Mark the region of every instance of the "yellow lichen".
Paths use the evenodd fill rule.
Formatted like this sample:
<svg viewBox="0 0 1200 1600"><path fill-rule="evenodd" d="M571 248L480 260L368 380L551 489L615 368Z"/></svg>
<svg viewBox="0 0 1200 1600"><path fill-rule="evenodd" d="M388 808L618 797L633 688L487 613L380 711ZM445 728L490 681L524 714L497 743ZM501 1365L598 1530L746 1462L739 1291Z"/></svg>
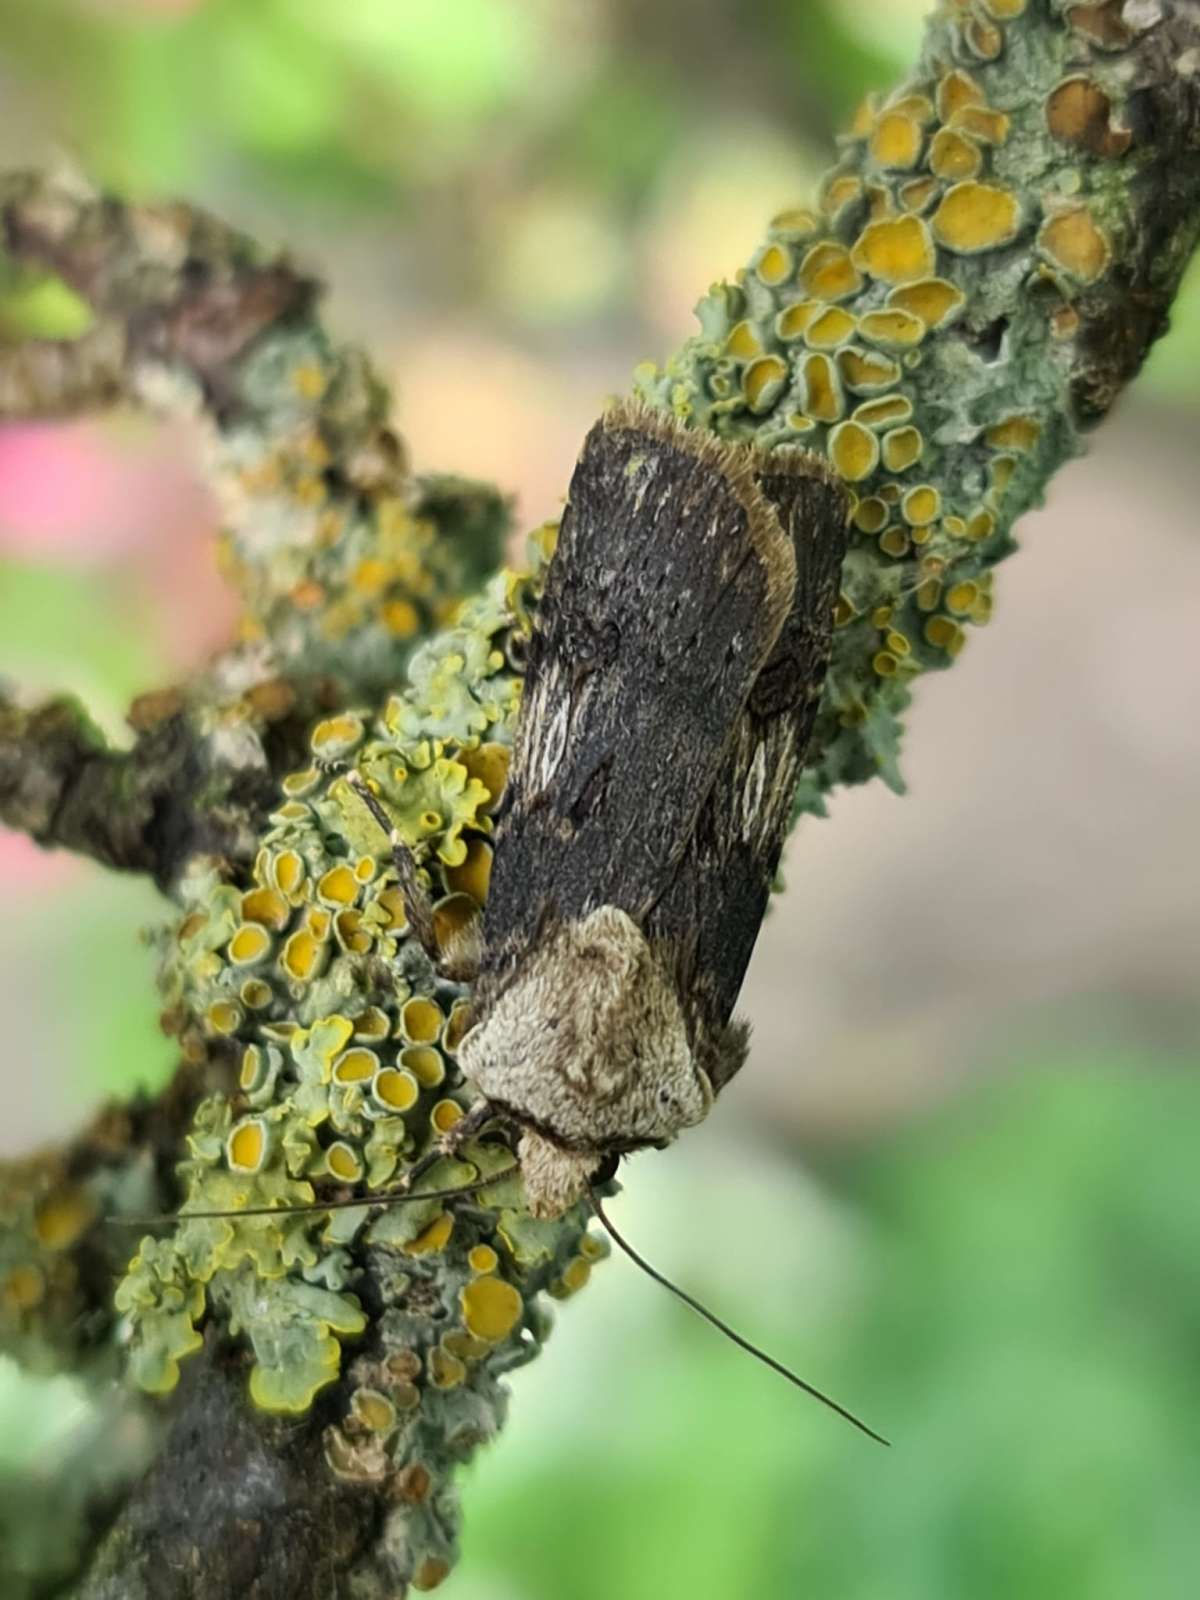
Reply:
<svg viewBox="0 0 1200 1600"><path fill-rule="evenodd" d="M898 362L891 357L880 352L859 347L847 347L837 353L837 369L846 386L855 394L875 395L899 382L903 372Z"/></svg>
<svg viewBox="0 0 1200 1600"><path fill-rule="evenodd" d="M760 358L750 364L745 374L742 390L752 411L764 411L770 408L781 393L789 375L788 365L780 356L768 355Z"/></svg>
<svg viewBox="0 0 1200 1600"><path fill-rule="evenodd" d="M851 259L850 253L842 244L826 241L813 246L804 257L800 269L800 281L808 295L821 300L837 301L856 293L861 286L862 279Z"/></svg>
<svg viewBox="0 0 1200 1600"><path fill-rule="evenodd" d="M909 425L885 432L882 442L882 453L884 465L891 472L902 472L919 461L923 452L923 437L916 427Z"/></svg>
<svg viewBox="0 0 1200 1600"><path fill-rule="evenodd" d="M769 288L779 287L791 277L795 269L795 261L791 250L785 245L778 243L770 243L759 253L754 269L761 282Z"/></svg>
<svg viewBox="0 0 1200 1600"><path fill-rule="evenodd" d="M259 1119L255 1118L241 1121L231 1130L226 1147L227 1161L232 1170L255 1174L262 1167L268 1148L266 1125Z"/></svg>
<svg viewBox="0 0 1200 1600"><path fill-rule="evenodd" d="M931 485L926 484L914 487L905 494L901 502L901 513L905 521L911 526L922 526L933 522L940 512L940 495L937 489Z"/></svg>
<svg viewBox="0 0 1200 1600"><path fill-rule="evenodd" d="M521 1317L524 1308L521 1296L517 1289L505 1280L493 1275L483 1275L466 1284L459 1294L464 1325L475 1337L491 1342L505 1338L513 1329Z"/></svg>
<svg viewBox="0 0 1200 1600"><path fill-rule="evenodd" d="M1087 207L1079 206L1061 212L1047 219L1040 230L1037 239L1038 248L1053 264L1065 271L1082 284L1094 283L1107 269L1111 256L1107 240L1094 221Z"/></svg>
<svg viewBox="0 0 1200 1600"><path fill-rule="evenodd" d="M970 254L1004 245L1017 236L1021 222L1020 204L1014 191L992 184L964 182L954 185L944 196L932 219L933 231L939 243L958 254Z"/></svg>
<svg viewBox="0 0 1200 1600"><path fill-rule="evenodd" d="M943 278L931 277L892 289L888 296L888 305L911 313L921 318L927 328L933 329L953 320L965 308L966 296L958 286Z"/></svg>
<svg viewBox="0 0 1200 1600"><path fill-rule="evenodd" d="M826 309L819 301L809 299L794 303L784 308L778 315L775 322L776 332L781 340L788 342L801 338L814 318Z"/></svg>
<svg viewBox="0 0 1200 1600"><path fill-rule="evenodd" d="M848 482L859 482L871 475L879 461L880 447L876 435L867 428L854 421L846 421L832 429L828 442L828 453L839 474Z"/></svg>
<svg viewBox="0 0 1200 1600"><path fill-rule="evenodd" d="M842 416L844 405L836 369L828 356L821 353L812 353L805 358L801 367L801 377L804 393L804 402L807 413L817 420L828 423L836 422Z"/></svg>
<svg viewBox="0 0 1200 1600"><path fill-rule="evenodd" d="M935 265L934 247L926 223L914 214L867 223L853 248L852 261L856 268L890 284L900 284L925 277L933 272Z"/></svg>
<svg viewBox="0 0 1200 1600"><path fill-rule="evenodd" d="M882 112L868 141L871 158L881 167L905 170L914 167L920 158L923 140L922 128L914 118L902 110L893 109Z"/></svg>
<svg viewBox="0 0 1200 1600"><path fill-rule="evenodd" d="M889 348L911 348L922 340L926 332L926 325L920 317L899 308L891 308L867 313L858 321L862 336L873 342Z"/></svg>
<svg viewBox="0 0 1200 1600"><path fill-rule="evenodd" d="M806 344L811 348L825 350L834 349L845 342L856 330L857 318L841 307L831 306L820 312L809 324L804 335Z"/></svg>
<svg viewBox="0 0 1200 1600"><path fill-rule="evenodd" d="M393 1113L404 1113L415 1105L419 1096L419 1085L417 1079L410 1071L393 1068L383 1068L376 1075L372 1084L372 1094L380 1106Z"/></svg>
<svg viewBox="0 0 1200 1600"><path fill-rule="evenodd" d="M931 170L939 178L952 182L976 177L982 168L983 156L978 144L967 135L954 129L941 128L931 143L929 161Z"/></svg>
<svg viewBox="0 0 1200 1600"><path fill-rule="evenodd" d="M407 1254L417 1256L440 1253L449 1241L454 1230L454 1218L449 1212L443 1212L404 1247Z"/></svg>

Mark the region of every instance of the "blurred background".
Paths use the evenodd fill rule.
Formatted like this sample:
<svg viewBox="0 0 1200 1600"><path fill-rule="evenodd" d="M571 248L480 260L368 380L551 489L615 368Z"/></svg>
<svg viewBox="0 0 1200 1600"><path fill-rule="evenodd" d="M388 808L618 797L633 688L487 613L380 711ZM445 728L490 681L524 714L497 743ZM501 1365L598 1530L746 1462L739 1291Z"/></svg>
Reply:
<svg viewBox="0 0 1200 1600"><path fill-rule="evenodd" d="M847 1600L1183 1600L1200 1571L1200 1202L1191 1143L1200 1114L1197 597L1200 593L1200 280L1193 276L1167 340L1088 458L1060 475L998 580L998 618L949 674L921 683L909 728L904 801L875 786L842 795L795 839L743 1000L755 1027L752 1061L711 1120L670 1152L632 1163L615 1215L659 1265L897 1440L886 1455L737 1355L619 1259L600 1270L539 1362L517 1377L509 1431L471 1470L459 1600L713 1600L733 1594ZM522 527L554 514L585 427L642 357L662 358L690 330L692 303L746 258L770 213L807 195L829 155L831 132L867 87L888 85L914 59L921 0L0 0L0 164L69 159L128 194L180 194L295 252L330 282L329 321L390 375L415 464L491 478L516 495ZM129 696L190 668L223 638L231 608L211 568L214 521L191 440L123 414L81 426L0 428L0 674L36 688L76 688L116 735ZM156 1030L151 956L136 934L163 914L151 890L0 833L0 994L8 1056L0 1155L67 1133L104 1094L163 1081L172 1053ZM37 1466L69 1447L80 1399L62 1382L47 1395L0 1362L0 1452ZM0 280L0 332L58 327L68 311L51 292Z"/></svg>

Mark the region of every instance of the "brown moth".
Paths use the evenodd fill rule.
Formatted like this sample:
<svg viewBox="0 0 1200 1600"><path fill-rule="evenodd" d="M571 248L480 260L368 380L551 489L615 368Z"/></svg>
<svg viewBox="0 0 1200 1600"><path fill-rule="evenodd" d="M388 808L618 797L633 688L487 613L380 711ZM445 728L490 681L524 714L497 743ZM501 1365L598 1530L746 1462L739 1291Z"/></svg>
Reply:
<svg viewBox="0 0 1200 1600"><path fill-rule="evenodd" d="M578 461L533 632L486 909L469 946L440 956L442 968L476 983L460 1063L486 1101L461 1127L465 1134L493 1117L514 1127L529 1208L538 1216L557 1216L584 1194L592 1177L627 1152L667 1143L700 1119L745 1060L747 1029L731 1016L783 849L796 785L825 676L848 511L846 492L825 461L801 450L760 450L686 428L658 412L625 402L592 427ZM414 931L434 954L432 910L412 857L393 830L392 844ZM357 790L385 827L384 811L359 778Z"/></svg>

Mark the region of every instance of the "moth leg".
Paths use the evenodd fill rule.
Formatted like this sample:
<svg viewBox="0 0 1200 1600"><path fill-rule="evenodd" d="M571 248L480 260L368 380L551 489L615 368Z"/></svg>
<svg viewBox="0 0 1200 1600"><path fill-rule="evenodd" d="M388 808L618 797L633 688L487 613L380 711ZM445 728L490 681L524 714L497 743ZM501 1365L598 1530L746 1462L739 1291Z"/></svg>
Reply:
<svg viewBox="0 0 1200 1600"><path fill-rule="evenodd" d="M455 1156L467 1142L478 1134L498 1114L488 1100L481 1100L450 1129L440 1135L431 1148L425 1152L399 1180L399 1187L408 1190L429 1170L444 1158Z"/></svg>
<svg viewBox="0 0 1200 1600"><path fill-rule="evenodd" d="M388 838L393 866L397 876L410 927L438 973L455 981L471 981L477 976L479 968L479 946L478 919L460 932L443 948L438 939L432 898L421 880L414 855L361 774L356 769L346 772L346 780Z"/></svg>

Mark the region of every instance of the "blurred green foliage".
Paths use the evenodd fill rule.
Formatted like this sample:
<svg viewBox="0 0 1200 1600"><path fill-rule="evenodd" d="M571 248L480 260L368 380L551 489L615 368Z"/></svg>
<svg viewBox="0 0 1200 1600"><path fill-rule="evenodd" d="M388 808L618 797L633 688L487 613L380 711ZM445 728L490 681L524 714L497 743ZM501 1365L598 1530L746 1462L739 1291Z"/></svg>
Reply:
<svg viewBox="0 0 1200 1600"><path fill-rule="evenodd" d="M623 1363L600 1375L612 1388L602 1401L621 1422L602 1439L580 1428L568 1397L536 1459L477 1467L459 1596L475 1600L501 1592L531 1600L711 1600L730 1595L871 1600L1184 1600L1196 1593L1200 1295L1200 1198L1190 1161L1200 1097L1194 1062L1124 1060L1020 1066L834 1176L869 1220L859 1263L865 1296L839 1313L835 1271L820 1343L806 1335L806 1367L892 1435L894 1450L880 1452L698 1327L662 1324L655 1338L630 1339ZM587 1295L637 1296L619 1259L606 1267ZM803 1195L778 1194L771 1230L790 1214L805 1228ZM777 1352L795 1345L794 1323L754 1329ZM670 1403L643 1405L647 1371ZM716 1264L706 1292L724 1303ZM761 1307L745 1306L737 1321L761 1319ZM790 1298L806 1293L796 1268ZM653 1181L639 1165L629 1182Z"/></svg>

